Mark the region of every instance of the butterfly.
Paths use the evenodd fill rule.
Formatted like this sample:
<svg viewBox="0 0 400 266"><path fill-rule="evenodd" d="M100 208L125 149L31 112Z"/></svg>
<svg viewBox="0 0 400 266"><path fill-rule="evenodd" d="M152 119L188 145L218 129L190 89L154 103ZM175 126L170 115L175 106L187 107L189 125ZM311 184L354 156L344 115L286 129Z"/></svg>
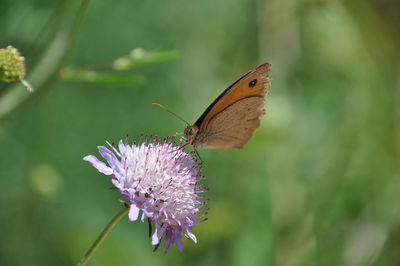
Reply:
<svg viewBox="0 0 400 266"><path fill-rule="evenodd" d="M252 136L256 128L260 127L260 116L265 114L264 103L265 105L265 96L270 85L269 72L271 68L271 63L263 63L254 70L246 73L220 94L208 107L196 122L193 125L185 127L184 134L189 144L196 148L214 148L218 149L241 148L247 143Z"/></svg>
<svg viewBox="0 0 400 266"><path fill-rule="evenodd" d="M196 151L196 148L214 148L218 149L241 148L247 143L252 136L256 128L260 127L260 117L265 114L264 103L265 105L265 96L270 85L269 72L271 68L271 64L267 62L258 66L256 69L245 74L226 89L213 101L193 125L189 125L185 128L183 134L188 142ZM184 121L184 120L161 105L152 103L155 105L162 107Z"/></svg>

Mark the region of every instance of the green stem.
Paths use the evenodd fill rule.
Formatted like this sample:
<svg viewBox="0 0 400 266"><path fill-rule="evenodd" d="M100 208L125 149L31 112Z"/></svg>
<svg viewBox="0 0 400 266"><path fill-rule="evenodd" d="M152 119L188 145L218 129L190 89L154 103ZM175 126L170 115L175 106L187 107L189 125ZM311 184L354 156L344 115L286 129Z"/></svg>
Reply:
<svg viewBox="0 0 400 266"><path fill-rule="evenodd" d="M77 36L78 36L78 32L82 23L85 14L90 1L91 0L82 0L82 2L77 15L75 19L70 33L68 37L68 42L66 51L63 56L60 64L58 70L59 71L68 63L72 55L73 49L75 45Z"/></svg>
<svg viewBox="0 0 400 266"><path fill-rule="evenodd" d="M29 92L33 92L33 88L32 87L26 80L22 79L20 79L20 81L26 88Z"/></svg>
<svg viewBox="0 0 400 266"><path fill-rule="evenodd" d="M34 42L30 48L26 58L29 58L29 62L31 66L37 65L38 61L44 53L43 49L48 49L49 45L53 42L60 30L63 25L63 22L70 12L73 5L73 1L67 0L60 0L55 10L49 19L35 38Z"/></svg>
<svg viewBox="0 0 400 266"><path fill-rule="evenodd" d="M117 222L125 215L129 212L129 208L125 208L120 212L119 212L107 226L103 231L92 245L85 255L77 265L80 266L84 266L95 251L100 245L104 239L108 234Z"/></svg>

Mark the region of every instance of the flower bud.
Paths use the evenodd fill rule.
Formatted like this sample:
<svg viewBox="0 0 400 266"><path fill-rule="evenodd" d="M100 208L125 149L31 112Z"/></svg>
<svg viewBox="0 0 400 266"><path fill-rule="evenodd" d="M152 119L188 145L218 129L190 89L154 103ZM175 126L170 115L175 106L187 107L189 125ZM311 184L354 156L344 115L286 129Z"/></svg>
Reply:
<svg viewBox="0 0 400 266"><path fill-rule="evenodd" d="M17 81L22 80L26 73L25 58L21 55L17 49L10 45L4 48L0 48L0 79L6 82Z"/></svg>

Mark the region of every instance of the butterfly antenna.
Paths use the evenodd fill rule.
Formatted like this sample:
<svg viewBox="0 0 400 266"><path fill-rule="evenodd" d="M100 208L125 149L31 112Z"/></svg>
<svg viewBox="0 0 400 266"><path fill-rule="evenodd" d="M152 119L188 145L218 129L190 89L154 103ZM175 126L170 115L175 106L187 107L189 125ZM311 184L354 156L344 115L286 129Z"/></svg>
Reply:
<svg viewBox="0 0 400 266"><path fill-rule="evenodd" d="M175 113L171 111L162 105L157 103L153 103L151 104L159 107L167 111L176 117L184 122L189 126L191 125L185 120L181 117Z"/></svg>
<svg viewBox="0 0 400 266"><path fill-rule="evenodd" d="M201 163L203 163L204 162L202 158L200 156L196 148L193 147L194 150L199 159L200 159Z"/></svg>

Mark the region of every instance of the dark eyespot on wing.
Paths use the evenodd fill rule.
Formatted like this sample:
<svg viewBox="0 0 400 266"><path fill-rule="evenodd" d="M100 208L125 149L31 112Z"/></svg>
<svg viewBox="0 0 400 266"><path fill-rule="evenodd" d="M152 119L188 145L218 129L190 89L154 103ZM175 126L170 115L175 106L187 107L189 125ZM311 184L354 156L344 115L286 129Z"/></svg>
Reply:
<svg viewBox="0 0 400 266"><path fill-rule="evenodd" d="M254 80L250 81L248 86L250 87L254 87L257 83L257 79L252 79Z"/></svg>

